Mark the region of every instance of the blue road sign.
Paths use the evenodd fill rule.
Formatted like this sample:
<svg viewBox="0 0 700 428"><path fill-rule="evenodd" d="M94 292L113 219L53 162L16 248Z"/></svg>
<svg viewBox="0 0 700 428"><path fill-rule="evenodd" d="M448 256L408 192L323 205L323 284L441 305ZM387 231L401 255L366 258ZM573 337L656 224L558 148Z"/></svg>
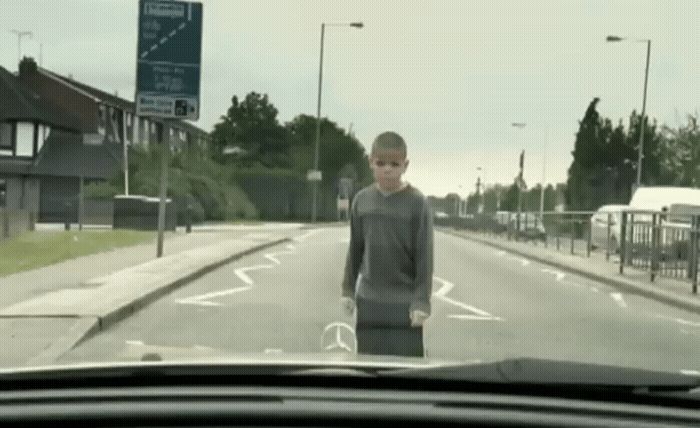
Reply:
<svg viewBox="0 0 700 428"><path fill-rule="evenodd" d="M139 0L139 22L137 56L136 115L198 120L200 108L199 102L202 26L202 3L165 0Z"/></svg>

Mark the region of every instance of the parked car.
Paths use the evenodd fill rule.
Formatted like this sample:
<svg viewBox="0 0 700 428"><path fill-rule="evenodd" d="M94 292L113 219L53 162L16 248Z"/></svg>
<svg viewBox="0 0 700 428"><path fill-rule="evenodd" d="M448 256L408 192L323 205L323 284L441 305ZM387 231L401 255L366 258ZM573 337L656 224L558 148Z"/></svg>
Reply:
<svg viewBox="0 0 700 428"><path fill-rule="evenodd" d="M535 240L544 242L546 239L546 231L542 222L539 216L535 216L531 214L525 215L523 212L520 219L520 238L526 240ZM511 230L517 230L517 216L513 215L511 218Z"/></svg>
<svg viewBox="0 0 700 428"><path fill-rule="evenodd" d="M592 247L604 249L609 247L610 252L615 253L619 252L619 245L620 241L622 213L625 209L629 209L629 205L606 205L601 207L592 215L590 220L591 224L591 239ZM610 239L608 242L608 225L610 230Z"/></svg>

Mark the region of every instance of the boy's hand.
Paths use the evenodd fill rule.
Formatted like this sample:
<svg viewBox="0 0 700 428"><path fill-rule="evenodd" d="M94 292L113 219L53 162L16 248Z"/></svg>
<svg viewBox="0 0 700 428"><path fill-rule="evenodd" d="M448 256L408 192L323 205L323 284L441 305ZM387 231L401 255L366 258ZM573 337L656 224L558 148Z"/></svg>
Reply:
<svg viewBox="0 0 700 428"><path fill-rule="evenodd" d="M348 297L342 297L341 300L341 305L343 308L345 315L350 316L352 316L355 310L355 303L353 299Z"/></svg>
<svg viewBox="0 0 700 428"><path fill-rule="evenodd" d="M411 323L411 327L420 327L424 325L425 321L429 318L429 314L423 311L419 310L414 310L410 312Z"/></svg>

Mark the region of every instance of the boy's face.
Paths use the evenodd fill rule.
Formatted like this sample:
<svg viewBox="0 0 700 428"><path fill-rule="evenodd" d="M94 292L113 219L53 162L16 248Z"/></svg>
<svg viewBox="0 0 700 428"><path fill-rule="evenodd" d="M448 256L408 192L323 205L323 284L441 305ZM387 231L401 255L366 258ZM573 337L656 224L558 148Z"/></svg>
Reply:
<svg viewBox="0 0 700 428"><path fill-rule="evenodd" d="M376 182L382 189L390 191L398 189L401 185L401 178L407 169L408 163L405 152L400 150L386 149L382 149L374 151L369 159L370 165Z"/></svg>

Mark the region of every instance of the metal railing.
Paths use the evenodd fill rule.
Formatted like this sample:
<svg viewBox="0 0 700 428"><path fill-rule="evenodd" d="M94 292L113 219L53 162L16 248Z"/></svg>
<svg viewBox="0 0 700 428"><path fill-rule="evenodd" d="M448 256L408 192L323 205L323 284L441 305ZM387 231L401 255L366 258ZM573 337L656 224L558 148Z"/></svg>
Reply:
<svg viewBox="0 0 700 428"><path fill-rule="evenodd" d="M606 261L619 262L619 271L622 275L627 266L648 272L650 281L655 281L658 276L691 282L693 293L697 293L700 248L700 215L671 215L667 212L627 210L614 213L595 213L591 211L549 212L540 213L522 212L518 220L518 213L506 212L488 215L471 215L461 218L452 217L435 220L436 225L472 230L503 239L540 245L560 251L590 257L592 253L604 254Z"/></svg>
<svg viewBox="0 0 700 428"><path fill-rule="evenodd" d="M638 211L627 211L622 213L619 270L622 275L626 266L630 266L646 270L652 282L659 276L668 277L676 279L689 280L692 284L693 293L697 293L698 275L698 249L700 230L700 215L677 216L672 219L666 212Z"/></svg>

